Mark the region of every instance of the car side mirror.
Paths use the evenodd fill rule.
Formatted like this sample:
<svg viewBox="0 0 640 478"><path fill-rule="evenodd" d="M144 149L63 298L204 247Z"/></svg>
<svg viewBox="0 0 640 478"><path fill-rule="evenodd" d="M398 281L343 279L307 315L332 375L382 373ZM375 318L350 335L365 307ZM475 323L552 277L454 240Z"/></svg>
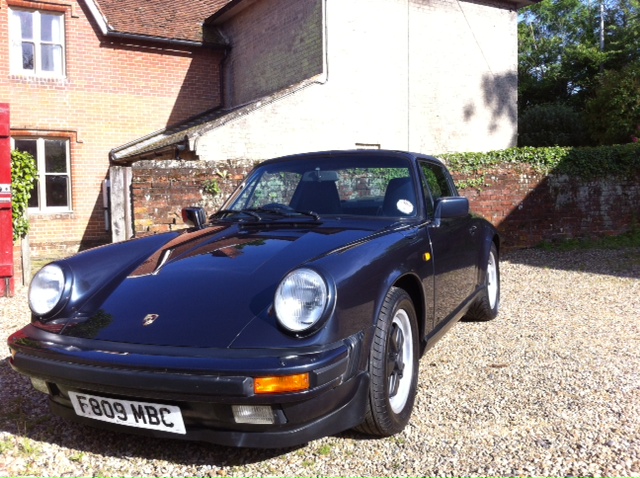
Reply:
<svg viewBox="0 0 640 478"><path fill-rule="evenodd" d="M449 219L463 217L468 215L470 211L469 200L465 197L454 196L450 197L443 197L436 200L435 207L434 221L436 227L439 227L442 219Z"/></svg>
<svg viewBox="0 0 640 478"><path fill-rule="evenodd" d="M182 219L184 223L188 226L193 227L199 230L203 228L207 220L206 215L204 208L200 207L184 207L181 211Z"/></svg>

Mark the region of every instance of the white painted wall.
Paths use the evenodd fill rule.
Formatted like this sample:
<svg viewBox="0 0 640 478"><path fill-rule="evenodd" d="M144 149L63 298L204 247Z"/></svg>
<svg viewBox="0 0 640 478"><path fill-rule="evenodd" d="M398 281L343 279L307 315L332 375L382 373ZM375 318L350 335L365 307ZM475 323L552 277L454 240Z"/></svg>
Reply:
<svg viewBox="0 0 640 478"><path fill-rule="evenodd" d="M516 120L517 17L514 11L453 0L261 0L264 4L261 13L291 11L290 2L307 2L322 7L307 9L315 13L311 20L324 23L324 49L309 49L309 55L323 55L323 72L310 78L306 86L272 102L264 102L251 112L214 129L199 138L196 153L204 160L249 159L257 160L297 152L331 149L355 148L358 143L378 144L385 149L407 149L427 153L439 153L447 151L482 151L515 146ZM234 51L232 37L232 50L229 62L250 65L246 58L233 58L234 54L248 54ZM255 30L250 35L264 35L264 41L278 41L278 36ZM239 36L248 32L230 27ZM318 58L309 61L317 70ZM241 21L250 22L244 15Z"/></svg>

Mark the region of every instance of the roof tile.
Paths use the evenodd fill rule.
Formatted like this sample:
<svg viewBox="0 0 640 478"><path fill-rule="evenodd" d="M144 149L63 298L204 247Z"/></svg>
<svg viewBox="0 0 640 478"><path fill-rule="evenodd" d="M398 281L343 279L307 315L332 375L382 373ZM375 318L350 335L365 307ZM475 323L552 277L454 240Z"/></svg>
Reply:
<svg viewBox="0 0 640 478"><path fill-rule="evenodd" d="M214 14L233 0L94 0L106 19L110 30L114 32L161 38L202 42L203 38L202 26L206 18Z"/></svg>

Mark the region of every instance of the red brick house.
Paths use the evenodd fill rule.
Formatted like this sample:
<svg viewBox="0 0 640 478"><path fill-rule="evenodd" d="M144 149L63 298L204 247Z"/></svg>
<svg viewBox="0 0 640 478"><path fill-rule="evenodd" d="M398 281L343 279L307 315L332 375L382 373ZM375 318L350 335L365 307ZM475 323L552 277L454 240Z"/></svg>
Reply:
<svg viewBox="0 0 640 478"><path fill-rule="evenodd" d="M219 105L221 101L219 73L226 46L224 40L216 35L214 28L203 27L203 20L230 0L163 0L145 1L123 0L0 0L0 102L10 103L12 146L33 154L37 161L39 179L31 199L29 213L31 225L30 242L33 255L44 257L74 252L81 248L111 241L112 234L104 189L109 170L109 151L115 147Z"/></svg>

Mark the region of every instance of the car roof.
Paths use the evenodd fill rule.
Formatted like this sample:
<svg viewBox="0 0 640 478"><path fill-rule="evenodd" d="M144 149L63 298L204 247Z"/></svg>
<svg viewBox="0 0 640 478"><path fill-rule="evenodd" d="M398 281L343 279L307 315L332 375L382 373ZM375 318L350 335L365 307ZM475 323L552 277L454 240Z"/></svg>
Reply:
<svg viewBox="0 0 640 478"><path fill-rule="evenodd" d="M444 164L440 159L430 155L397 150L369 149L353 149L351 150L332 150L292 154L266 160L260 164L267 164L275 162L298 160L308 158L312 158L316 159L324 157L346 156L353 157L363 156L361 157L382 156L388 157L391 156L400 157L411 160L424 159Z"/></svg>

